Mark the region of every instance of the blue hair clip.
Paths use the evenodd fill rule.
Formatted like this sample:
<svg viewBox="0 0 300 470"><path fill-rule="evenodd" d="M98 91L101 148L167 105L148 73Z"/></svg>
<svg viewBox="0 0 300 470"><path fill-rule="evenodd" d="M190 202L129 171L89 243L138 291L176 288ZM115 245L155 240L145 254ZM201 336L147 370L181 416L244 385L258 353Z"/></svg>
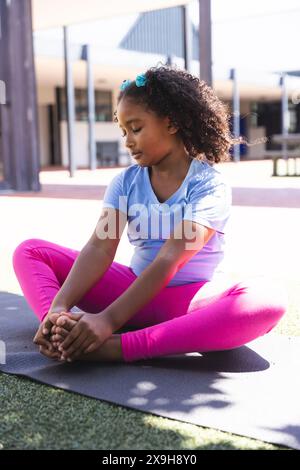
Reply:
<svg viewBox="0 0 300 470"><path fill-rule="evenodd" d="M145 85L147 80L145 75L144 74L140 74L136 76L135 83L137 87L140 87ZM127 79L129 80L124 80L120 87L120 90L124 91L131 83L131 80Z"/></svg>
<svg viewBox="0 0 300 470"><path fill-rule="evenodd" d="M120 90L124 91L127 86L129 86L131 82L130 80L124 80L120 87Z"/></svg>
<svg viewBox="0 0 300 470"><path fill-rule="evenodd" d="M135 82L137 87L140 87L145 85L147 80L145 75L143 74L141 74L137 76Z"/></svg>

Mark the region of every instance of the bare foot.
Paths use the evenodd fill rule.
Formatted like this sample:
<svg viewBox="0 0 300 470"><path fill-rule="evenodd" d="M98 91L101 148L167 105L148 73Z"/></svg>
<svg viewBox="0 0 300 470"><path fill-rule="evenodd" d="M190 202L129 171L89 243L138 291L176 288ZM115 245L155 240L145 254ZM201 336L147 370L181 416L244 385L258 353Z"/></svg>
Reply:
<svg viewBox="0 0 300 470"><path fill-rule="evenodd" d="M114 334L104 342L100 347L100 348L90 353L81 354L75 358L76 360L83 361L89 361L98 362L96 361L105 362L124 362L121 345L121 335L117 334Z"/></svg>
<svg viewBox="0 0 300 470"><path fill-rule="evenodd" d="M120 362L124 362L121 346L121 341L120 334L114 334L102 344L100 348L90 353L82 353L76 356L75 360L86 361L97 361ZM66 312L66 314L52 314L58 317L53 318L54 324L51 330L51 339L53 346L57 349L75 325L81 316L76 317L72 312ZM67 362L72 362L74 359L67 358ZM72 318L69 317L70 314Z"/></svg>
<svg viewBox="0 0 300 470"><path fill-rule="evenodd" d="M63 341L67 335L76 324L79 319L80 319L82 315L78 315L78 319L72 312L65 312L61 313L54 313L49 315L49 318L53 325L50 332L50 340L52 344L54 351L59 352L58 360L64 360L61 353L58 349L60 345Z"/></svg>
<svg viewBox="0 0 300 470"><path fill-rule="evenodd" d="M50 339L54 347L58 348L61 343L76 324L81 317L79 314L77 319L75 315L71 312L65 312L61 314L54 313L49 316L51 320L54 324L51 330L51 335Z"/></svg>

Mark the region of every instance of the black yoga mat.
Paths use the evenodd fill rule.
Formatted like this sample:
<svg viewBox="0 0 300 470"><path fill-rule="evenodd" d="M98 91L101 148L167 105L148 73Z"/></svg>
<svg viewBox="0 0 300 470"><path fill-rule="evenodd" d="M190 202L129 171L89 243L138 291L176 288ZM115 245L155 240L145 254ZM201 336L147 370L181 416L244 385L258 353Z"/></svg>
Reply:
<svg viewBox="0 0 300 470"><path fill-rule="evenodd" d="M5 372L29 377L43 383L98 399L161 416L254 438L264 441L293 448L300 449L300 408L299 404L300 390L300 338L281 336L272 332L235 350L203 353L196 352L180 355L172 355L129 363L89 363L85 362L63 363L49 359L39 353L32 340L38 326L38 321L24 298L7 292L0 292L0 338L1 342L0 369ZM7 353L4 357L4 342Z"/></svg>

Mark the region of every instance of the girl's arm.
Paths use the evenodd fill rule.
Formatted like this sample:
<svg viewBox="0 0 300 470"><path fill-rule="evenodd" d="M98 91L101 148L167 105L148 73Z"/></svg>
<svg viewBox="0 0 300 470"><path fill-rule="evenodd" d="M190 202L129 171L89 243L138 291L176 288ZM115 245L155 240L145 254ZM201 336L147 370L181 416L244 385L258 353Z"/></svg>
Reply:
<svg viewBox="0 0 300 470"><path fill-rule="evenodd" d="M103 313L111 324L114 332L119 329L158 293L167 285L177 272L177 268L174 264L163 258L156 257L151 263L127 289L124 293L107 307L103 312Z"/></svg>
<svg viewBox="0 0 300 470"><path fill-rule="evenodd" d="M57 310L56 306L63 307L67 311L77 304L80 300L95 284L105 273L112 263L113 259L106 251L100 248L97 248L89 243L87 243L80 252L63 284L54 299L49 310L52 313Z"/></svg>
<svg viewBox="0 0 300 470"><path fill-rule="evenodd" d="M33 339L34 343L44 347L49 350L47 354L50 357L57 357L57 351L53 351L50 340L51 328L54 326L50 316L55 312L59 313L70 310L81 298L85 293L106 271L112 263L111 256L106 253L105 250L99 249L88 243L82 250L72 267L64 283L53 300L51 305L47 313L44 317Z"/></svg>
<svg viewBox="0 0 300 470"><path fill-rule="evenodd" d="M56 311L56 306L63 307L68 310L77 304L80 300L102 277L111 265L113 261L121 236L127 222L126 216L117 209L109 208L104 208L98 223L90 239L80 252L73 265L68 275L52 303L49 311Z"/></svg>
<svg viewBox="0 0 300 470"><path fill-rule="evenodd" d="M165 287L183 265L203 247L216 231L192 221L184 220L178 224L170 238L166 240L155 258L152 262L130 286L123 294L105 309L104 314L112 324L114 331L119 329L139 310L151 300L160 291Z"/></svg>

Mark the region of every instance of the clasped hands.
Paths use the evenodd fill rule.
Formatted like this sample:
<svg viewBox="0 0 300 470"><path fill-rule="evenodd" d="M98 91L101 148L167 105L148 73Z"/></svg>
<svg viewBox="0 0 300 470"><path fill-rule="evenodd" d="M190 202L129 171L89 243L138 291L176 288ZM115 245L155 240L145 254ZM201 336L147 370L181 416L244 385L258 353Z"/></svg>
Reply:
<svg viewBox="0 0 300 470"><path fill-rule="evenodd" d="M104 311L97 314L81 313L75 313L63 311L57 313L49 313L40 325L33 340L35 344L39 345L39 349L41 353L50 358L71 362L75 359L79 359L81 355L95 351L113 334L114 330L113 323L108 314Z"/></svg>

